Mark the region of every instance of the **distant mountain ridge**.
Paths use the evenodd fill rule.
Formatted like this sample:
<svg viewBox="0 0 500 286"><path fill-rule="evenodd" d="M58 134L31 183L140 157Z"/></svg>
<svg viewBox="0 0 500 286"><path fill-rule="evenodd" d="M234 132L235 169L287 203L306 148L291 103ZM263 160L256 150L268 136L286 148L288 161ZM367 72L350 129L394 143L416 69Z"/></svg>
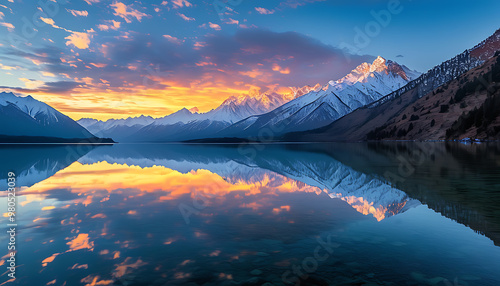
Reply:
<svg viewBox="0 0 500 286"><path fill-rule="evenodd" d="M218 107L206 113L199 113L197 108L193 108L189 110L185 108L164 117L155 119L151 117L141 116L141 117L122 119L111 119L106 121L84 118L77 122L98 136L114 138L119 141L123 142L138 141L168 141L185 140L203 138L197 136L210 136L218 132L228 126L247 117L264 113L274 109L293 99L302 95L319 86L314 87L306 86L299 88L292 88L292 93L288 94L282 94L272 90L262 93L256 93L238 96L232 96L227 99Z"/></svg>

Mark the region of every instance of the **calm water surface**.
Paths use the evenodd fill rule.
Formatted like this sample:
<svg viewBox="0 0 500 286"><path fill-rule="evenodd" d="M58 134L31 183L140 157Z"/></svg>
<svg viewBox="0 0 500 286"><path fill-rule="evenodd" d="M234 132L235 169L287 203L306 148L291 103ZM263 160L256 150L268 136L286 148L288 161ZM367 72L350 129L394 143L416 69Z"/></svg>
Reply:
<svg viewBox="0 0 500 286"><path fill-rule="evenodd" d="M500 285L500 146L496 144L465 145L452 143L393 143L376 143L305 145L188 145L156 144L100 146L0 146L0 209L6 213L7 172L16 172L18 185L24 187L18 193L17 265L16 280L5 285L330 285ZM6 255L0 261L2 275L0 285L8 280ZM0 235L0 245L7 247L8 237L3 230ZM0 223L6 230L8 221L4 213Z"/></svg>

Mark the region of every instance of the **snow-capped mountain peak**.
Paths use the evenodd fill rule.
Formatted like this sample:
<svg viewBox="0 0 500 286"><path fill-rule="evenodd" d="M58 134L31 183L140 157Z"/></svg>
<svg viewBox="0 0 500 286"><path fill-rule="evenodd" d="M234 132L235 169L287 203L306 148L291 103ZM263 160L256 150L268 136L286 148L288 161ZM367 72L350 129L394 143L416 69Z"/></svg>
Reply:
<svg viewBox="0 0 500 286"><path fill-rule="evenodd" d="M9 104L13 104L23 112L31 117L36 120L42 115L45 115L46 118L41 123L46 125L53 121L57 122L58 120L57 115L56 117L57 111L46 104L35 99L30 95L24 97L15 95L12 93L2 92L0 95L0 105L6 106Z"/></svg>
<svg viewBox="0 0 500 286"><path fill-rule="evenodd" d="M411 70L392 61L387 60L382 57L378 57L371 63L362 63L346 76L336 81L332 80L322 88L317 85L307 93L294 99L270 112L259 116L253 116L236 123L222 131L220 137L252 137L257 136L262 128L272 128L269 126L279 126L275 129L282 133L309 130L327 125L358 108L373 102L385 95L404 86L411 80L419 76L418 72Z"/></svg>
<svg viewBox="0 0 500 286"><path fill-rule="evenodd" d="M345 84L346 85L354 85L357 83L366 83L371 79L369 78L374 78L378 75L384 76L391 75L395 77L399 76L402 80L409 81L411 77L412 79L416 78L418 72L412 71L406 67L401 65L393 61L387 60L379 55L371 64L366 62L361 64L344 77L336 81L330 81L329 84L333 86Z"/></svg>
<svg viewBox="0 0 500 286"><path fill-rule="evenodd" d="M2 92L0 95L0 113L1 121L8 122L8 124L0 125L0 134L10 136L37 136L46 137L69 138L75 139L80 138L90 138L94 136L70 118L45 103L37 100L31 96L22 97L9 92Z"/></svg>

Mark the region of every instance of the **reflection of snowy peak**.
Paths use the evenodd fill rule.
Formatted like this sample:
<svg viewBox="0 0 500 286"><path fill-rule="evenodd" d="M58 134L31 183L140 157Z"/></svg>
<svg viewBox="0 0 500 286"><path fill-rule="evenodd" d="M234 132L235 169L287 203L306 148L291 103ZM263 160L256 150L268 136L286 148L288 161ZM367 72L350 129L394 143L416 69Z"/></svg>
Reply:
<svg viewBox="0 0 500 286"><path fill-rule="evenodd" d="M29 144L21 148L7 145L0 149L0 157L11 163L0 165L0 191L6 190L2 188L7 186L7 173L13 171L16 175L16 185L20 187L29 187L50 177L51 177L59 171L67 167L80 157L87 153L91 149L95 148L95 146L88 146L84 147L77 145L61 145L57 144L43 145L33 145ZM15 158L15 160L10 160L7 158Z"/></svg>
<svg viewBox="0 0 500 286"><path fill-rule="evenodd" d="M146 157L142 154L132 153L126 147L113 145L112 149L96 149L80 159L79 162L85 164L92 164L100 161L144 167L161 166L184 173L200 170L207 170L222 177L231 184L255 184L259 182L267 182L271 179L271 184L284 184L283 178L291 179L297 186L304 184L311 187L316 187L318 191L324 190L333 198L343 199L359 212L368 215L373 215L378 221L404 211L418 203L411 199L403 192L390 186L376 178L357 171L329 157L322 155L298 152L292 154L295 156L261 156L253 160L236 153L223 154L215 155L212 149L195 153L188 150L197 150L196 148L182 147L183 149L171 154L167 151L155 152L155 156ZM161 146L151 145L150 148L161 148Z"/></svg>
<svg viewBox="0 0 500 286"><path fill-rule="evenodd" d="M326 190L332 198L339 198L345 201L358 211L366 215L372 214L378 221L404 211L418 203L418 202L409 198L404 192L392 187L378 179L359 172L339 162L332 159L325 160L325 158L310 158L306 160L295 159L287 161L279 160L265 160L258 166L275 171L288 177L322 189Z"/></svg>

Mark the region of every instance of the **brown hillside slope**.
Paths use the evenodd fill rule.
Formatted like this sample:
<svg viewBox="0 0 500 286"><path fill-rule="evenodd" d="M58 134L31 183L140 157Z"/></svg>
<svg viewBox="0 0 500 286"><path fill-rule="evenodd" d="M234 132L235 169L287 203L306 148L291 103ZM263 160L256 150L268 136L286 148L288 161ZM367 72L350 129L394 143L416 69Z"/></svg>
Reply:
<svg viewBox="0 0 500 286"><path fill-rule="evenodd" d="M498 84L500 80L500 57L494 57L481 66L468 72L404 108L385 124L369 132L366 139L377 140L385 139L424 140L459 139L467 138L488 139L492 140L499 139L500 127L500 118L498 114L500 110L500 90ZM492 108L497 111L490 112L483 112Z"/></svg>

